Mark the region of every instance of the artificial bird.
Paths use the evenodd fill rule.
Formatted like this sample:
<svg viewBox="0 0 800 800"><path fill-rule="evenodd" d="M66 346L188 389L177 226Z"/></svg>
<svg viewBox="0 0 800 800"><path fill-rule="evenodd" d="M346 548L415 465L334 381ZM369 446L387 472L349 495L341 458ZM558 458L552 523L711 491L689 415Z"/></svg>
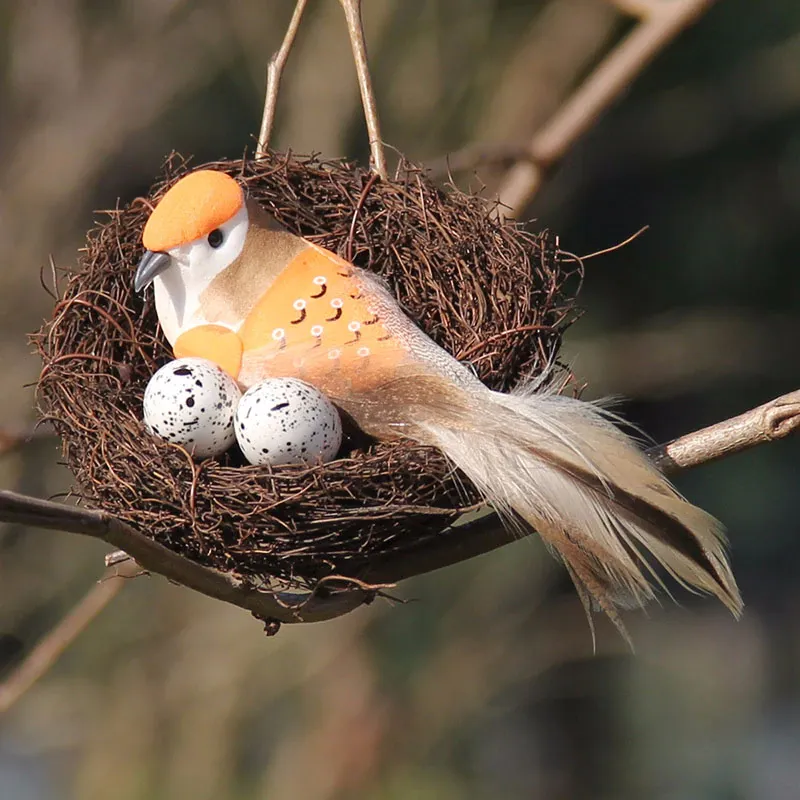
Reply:
<svg viewBox="0 0 800 800"><path fill-rule="evenodd" d="M616 609L641 605L655 596L655 587L662 583L659 568L690 589L715 595L738 617L743 604L727 559L724 530L715 518L685 500L601 405L559 395L547 379L523 383L511 393L494 392L414 324L379 277L357 267L312 242L275 227L274 222L229 174L214 170L200 170L183 177L166 192L152 212L143 231L144 254L135 273L134 286L137 292L152 284L159 323L177 358L196 355L217 363L246 389L268 377L298 377L319 388L368 435L380 440L403 438L439 449L473 483L506 523L524 533L535 530L565 565L587 610L602 609L626 635Z"/></svg>

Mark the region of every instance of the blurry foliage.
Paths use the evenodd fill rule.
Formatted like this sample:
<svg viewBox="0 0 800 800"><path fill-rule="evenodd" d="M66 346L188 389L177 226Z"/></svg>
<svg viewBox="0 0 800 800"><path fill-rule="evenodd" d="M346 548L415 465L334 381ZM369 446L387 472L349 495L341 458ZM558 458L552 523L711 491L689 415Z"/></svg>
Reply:
<svg viewBox="0 0 800 800"><path fill-rule="evenodd" d="M800 618L797 442L788 440L682 476L679 487L726 522L732 534L733 560L749 608L738 625L709 602L678 594L683 608L655 607L630 619L638 654L632 658L602 622L596 657L576 599L537 541L531 540L400 587L405 606L374 605L336 621L262 637L259 624L242 613L153 578L137 580L0 723L0 797L31 798L376 798L777 798L797 797L800 785ZM627 414L660 440L734 414L797 386L798 282L795 262L800 240L800 5L794 0L719 0L696 26L682 35L557 169L526 215L559 232L565 249L584 254L609 246L647 223L651 230L621 251L586 262L585 317L573 330L567 351L592 392L628 395ZM240 155L258 127L265 65L292 11L289 0L115 0L8 0L0 8L0 229L5 425L16 426L31 418L31 391L21 388L38 374L24 337L50 310L36 273L52 252L58 264L70 264L96 209L144 192L172 148L203 159ZM625 30L628 23L605 0L368 0L363 10L386 139L412 159L427 159L475 142L523 141ZM366 159L366 142L341 10L335 0L314 0L289 60L274 146ZM0 632L23 641L23 653L65 612L99 571L103 548L75 537L4 526L0 531ZM57 445L46 441L0 461L2 485L42 496L65 490L70 480L56 465ZM496 186L499 173L487 167L456 178L462 187ZM0 670L22 656L13 638L0 641Z"/></svg>

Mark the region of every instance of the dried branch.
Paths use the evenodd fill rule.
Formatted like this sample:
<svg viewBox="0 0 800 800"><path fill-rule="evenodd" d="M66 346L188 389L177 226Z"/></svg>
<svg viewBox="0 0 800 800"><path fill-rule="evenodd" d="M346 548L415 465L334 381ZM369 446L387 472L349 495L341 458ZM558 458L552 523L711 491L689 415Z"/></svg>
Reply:
<svg viewBox="0 0 800 800"><path fill-rule="evenodd" d="M387 168L376 103L368 64L365 40L361 15L361 0L339 0L345 14L361 94L374 169L383 179L387 179Z"/></svg>
<svg viewBox="0 0 800 800"><path fill-rule="evenodd" d="M290 51L292 47L308 0L297 0L296 5L282 43L278 51L273 54L269 61L267 71L267 82L263 113L256 153L256 158L263 158L266 154L274 123L281 78Z"/></svg>
<svg viewBox="0 0 800 800"><path fill-rule="evenodd" d="M246 609L261 619L292 623L322 621L346 614L370 599L371 591L362 589L345 589L328 593L314 592L305 595L257 591L233 575L204 567L171 551L122 522L102 512L86 510L0 490L0 520L86 535L100 539L125 551L145 570L157 573L201 593ZM652 448L648 454L660 469L669 474L710 462L757 445L786 437L800 428L800 394L798 390L728 420L684 436L670 443ZM374 561L360 577L360 585L384 585L436 570L488 552L516 540L519 533L507 531L499 522L495 514L487 511L484 516L456 524L419 545Z"/></svg>
<svg viewBox="0 0 800 800"><path fill-rule="evenodd" d="M501 203L506 209L497 212L505 217L514 211L522 211L540 187L545 171L561 158L580 136L590 129L599 117L661 50L711 6L714 0L662 0L658 2L637 3L643 21L611 51L595 70L549 121L534 135L529 144L527 158L514 165L503 179L498 194Z"/></svg>
<svg viewBox="0 0 800 800"><path fill-rule="evenodd" d="M370 598L368 592L355 590L314 594L274 593L255 589L234 575L210 569L179 555L124 523L103 512L88 510L31 497L8 491L0 491L0 520L8 522L85 535L102 540L128 553L145 571L157 573L189 588L248 610L259 619L291 623L321 621L347 613Z"/></svg>
<svg viewBox="0 0 800 800"><path fill-rule="evenodd" d="M735 417L679 438L669 443L652 448L647 454L664 473L672 473L731 455L760 444L784 438L800 429L800 389Z"/></svg>
<svg viewBox="0 0 800 800"><path fill-rule="evenodd" d="M142 570L132 560L124 564L109 568L101 580L97 582L67 616L62 619L53 630L44 637L17 668L0 686L0 714L5 713L38 680L48 671L60 656L88 626L95 618L117 595L130 577L134 577Z"/></svg>

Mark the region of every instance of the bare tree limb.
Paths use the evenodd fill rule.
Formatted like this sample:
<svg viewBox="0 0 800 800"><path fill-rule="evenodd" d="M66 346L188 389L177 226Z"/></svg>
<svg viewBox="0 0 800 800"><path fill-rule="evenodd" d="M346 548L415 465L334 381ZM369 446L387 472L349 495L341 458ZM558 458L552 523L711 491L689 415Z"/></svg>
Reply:
<svg viewBox="0 0 800 800"><path fill-rule="evenodd" d="M735 417L679 438L669 443L652 448L647 453L660 470L668 474L693 467L734 454L757 445L784 438L800 429L800 389Z"/></svg>
<svg viewBox="0 0 800 800"><path fill-rule="evenodd" d="M85 535L102 540L126 552L146 571L156 573L208 596L234 604L249 611L260 619L291 623L321 621L346 613L369 599L369 592L358 590L314 594L274 593L253 588L234 575L207 568L176 553L108 514L30 497L9 491L0 491L0 520L8 522Z"/></svg>
<svg viewBox="0 0 800 800"><path fill-rule="evenodd" d="M506 217L515 211L521 212L540 187L544 172L562 157L578 138L588 130L602 114L661 50L711 6L714 0L664 0L645 4L649 9L635 29L616 46L572 96L568 98L555 115L530 139L528 158L514 165L503 179L498 194L501 206L497 213ZM644 11L644 4L638 3L639 8Z"/></svg>
<svg viewBox="0 0 800 800"><path fill-rule="evenodd" d="M339 0L345 14L362 99L372 158L373 168L383 179L387 179L387 169L383 142L381 136L379 118L368 64L365 40L361 15L361 0Z"/></svg>
<svg viewBox="0 0 800 800"><path fill-rule="evenodd" d="M372 561L355 584L368 587L294 594L259 591L247 585L234 575L204 567L164 547L133 528L103 512L87 510L0 490L0 520L92 536L119 548L129 555L145 570L157 573L199 592L248 610L260 619L291 623L322 621L345 614L371 599L370 589L436 570L488 552L518 539L520 534L505 530L493 512L457 524L417 545ZM669 474L710 462L757 445L786 437L800 428L800 394L798 390L730 419L651 449L648 454L662 471Z"/></svg>
<svg viewBox="0 0 800 800"><path fill-rule="evenodd" d="M269 61L267 71L267 82L263 113L256 153L257 160L265 157L274 124L281 78L290 51L293 45L300 24L307 0L297 0L296 5L282 43L278 51L273 54Z"/></svg>

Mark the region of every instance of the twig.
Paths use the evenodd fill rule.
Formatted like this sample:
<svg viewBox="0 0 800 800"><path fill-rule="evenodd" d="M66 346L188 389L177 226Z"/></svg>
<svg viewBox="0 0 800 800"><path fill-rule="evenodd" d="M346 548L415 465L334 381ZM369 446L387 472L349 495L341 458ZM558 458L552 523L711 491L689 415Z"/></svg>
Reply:
<svg viewBox="0 0 800 800"><path fill-rule="evenodd" d="M8 491L0 491L0 520L15 523L85 535L102 540L128 553L144 570L156 573L199 592L246 609L260 619L289 623L322 621L347 613L363 603L368 594L360 590L333 592L324 596L317 594L307 602L306 594L283 593L275 597L272 592L256 590L233 574L219 571L198 564L172 551L121 521L103 512L88 510L31 497Z"/></svg>
<svg viewBox="0 0 800 800"><path fill-rule="evenodd" d="M339 0L345 14L362 100L374 169L382 179L387 179L387 168L376 103L368 64L365 40L361 16L361 0Z"/></svg>
<svg viewBox="0 0 800 800"><path fill-rule="evenodd" d="M760 444L784 438L800 429L800 389L735 417L679 438L669 443L652 448L647 453L662 471L669 474L728 456Z"/></svg>
<svg viewBox="0 0 800 800"><path fill-rule="evenodd" d="M628 245L649 229L649 225L645 225L622 241L588 254L577 257L578 261L582 263L588 260L617 251Z"/></svg>
<svg viewBox="0 0 800 800"><path fill-rule="evenodd" d="M650 9L631 33L620 42L550 120L533 136L528 148L528 159L513 166L502 181L498 194L501 204L496 213L506 217L513 211L521 212L539 188L545 171L561 158L579 137L593 125L604 110L630 85L633 80L677 35L710 7L715 0L666 0L647 4Z"/></svg>
<svg viewBox="0 0 800 800"><path fill-rule="evenodd" d="M129 577L133 577L140 568L132 562L126 566L122 565L107 569L103 578L95 584L77 605L36 646L18 667L0 686L0 714L4 713L40 678L46 673L60 656L88 626L94 619L117 595Z"/></svg>
<svg viewBox="0 0 800 800"><path fill-rule="evenodd" d="M278 96L282 74L300 24L307 0L297 0L295 8L280 48L270 58L267 69L267 83L261 124L256 153L256 158L261 159L266 156L275 118Z"/></svg>

